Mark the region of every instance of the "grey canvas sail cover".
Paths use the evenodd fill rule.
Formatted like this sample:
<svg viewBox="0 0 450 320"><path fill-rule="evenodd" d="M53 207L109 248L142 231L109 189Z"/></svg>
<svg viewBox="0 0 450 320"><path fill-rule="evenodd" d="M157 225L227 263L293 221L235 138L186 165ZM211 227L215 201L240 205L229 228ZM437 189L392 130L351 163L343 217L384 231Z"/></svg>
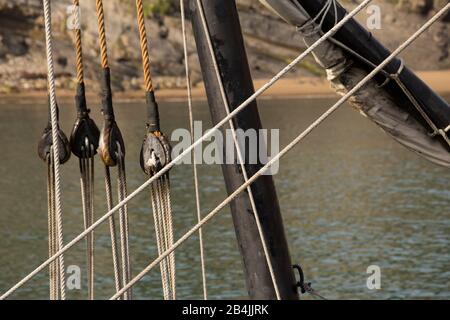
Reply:
<svg viewBox="0 0 450 320"><path fill-rule="evenodd" d="M450 153L448 148L440 141L430 136L426 128L407 112L398 106L387 92L379 86L375 80L370 80L363 88L359 90L349 99L349 103L363 115L371 120L402 145L431 161L437 164L450 167ZM327 40L317 47L313 52L314 57L318 64L325 69L327 76L332 88L340 95L344 95L349 91L369 73L352 62L352 58L333 42ZM303 37L305 43L308 47L318 40L323 34L317 24L313 22L307 12L294 0L259 0L265 5L288 23L296 26Z"/></svg>

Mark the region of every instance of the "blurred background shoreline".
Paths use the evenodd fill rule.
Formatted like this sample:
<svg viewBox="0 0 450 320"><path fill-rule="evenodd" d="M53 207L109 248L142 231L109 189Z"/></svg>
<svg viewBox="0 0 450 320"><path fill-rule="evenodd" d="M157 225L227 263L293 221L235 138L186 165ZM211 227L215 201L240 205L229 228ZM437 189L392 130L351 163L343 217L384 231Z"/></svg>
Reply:
<svg viewBox="0 0 450 320"><path fill-rule="evenodd" d="M336 93L332 90L328 81L324 78L310 77L299 77L295 78L283 78L276 83L257 99L296 99L301 98L316 99L336 97ZM450 70L441 70L439 71L420 71L416 73L423 81L439 94L443 96L450 96ZM0 93L0 104L10 104L12 101L26 104L37 100L41 103L45 103L47 99L47 92L42 90L36 90L32 91L23 91L8 93ZM157 90L157 96L158 100L172 102L187 101L187 94L185 88L166 88ZM141 102L145 100L145 96L142 90L128 90L126 91L117 91L114 95L114 100L118 102ZM206 100L206 93L202 82L192 88L192 98L198 101L202 101ZM74 98L74 91L69 89L59 89L57 92L58 101L71 102ZM98 104L102 101L98 92L88 91L87 96L88 102L94 104ZM256 90L271 79L256 79L253 84Z"/></svg>
<svg viewBox="0 0 450 320"><path fill-rule="evenodd" d="M46 67L41 0L0 0L0 99L8 96L33 97L46 95ZM263 7L257 0L237 0L242 30L251 71L256 87L269 79L306 48L297 31ZM149 0L144 2L153 76L158 94L162 99L174 97L178 99L185 96L183 50L178 0ZM105 3L106 27L113 89L119 99L143 99L143 81L134 1L110 0ZM441 94L447 94L449 90L443 83L450 81L449 32L450 14L433 26L409 49L401 56L409 67L421 74L429 85ZM381 29L370 30L387 48L394 49L425 22L433 13L444 5L449 0L374 0L372 4L380 7ZM72 98L75 85L75 55L73 43L73 31L67 28L68 13L67 8L72 4L71 0L53 1L53 26L56 81L59 96ZM297 96L327 96L331 94L322 69L314 63L314 58L310 55L287 74L283 83L270 91L268 95L286 97ZM96 98L99 91L99 80L100 72L95 9L95 1L81 1L81 21L85 66L86 86L89 95ZM196 97L203 95L201 72L191 28L188 23L188 52L191 69L191 77ZM370 10L361 12L356 18L365 26L372 13ZM360 1L354 0L340 0L341 4L350 10Z"/></svg>

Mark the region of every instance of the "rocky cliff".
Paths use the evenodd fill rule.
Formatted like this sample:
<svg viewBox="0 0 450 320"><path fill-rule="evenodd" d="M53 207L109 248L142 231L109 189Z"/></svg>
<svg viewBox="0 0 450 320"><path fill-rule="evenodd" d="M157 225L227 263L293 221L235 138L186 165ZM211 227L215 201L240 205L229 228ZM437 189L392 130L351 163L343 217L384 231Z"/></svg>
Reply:
<svg viewBox="0 0 450 320"><path fill-rule="evenodd" d="M24 90L46 90L46 72L42 7L41 0L0 0L0 93L5 93ZM279 70L305 48L296 31L264 8L257 0L237 0L241 22L253 76L257 78L269 77ZM152 71L158 87L183 87L183 62L181 28L177 0L146 0L147 26L152 62ZM139 89L142 87L141 64L137 30L135 20L134 1L116 0L104 1L107 33L113 80L115 90ZM372 2L381 7L381 29L372 31L388 48L394 48L413 32L436 10L444 5L448 0L376 0ZM415 69L430 70L450 68L449 47L448 15L445 20L436 24L409 49L403 56L407 63ZM53 23L57 84L61 88L72 88L74 84L74 52L72 38L72 31L67 28L67 7L71 4L70 0L53 1ZM95 1L81 1L83 40L87 82L88 87L94 89L98 88L99 60L95 6ZM322 74L310 56L296 68L289 76L303 75L316 76ZM193 73L192 78L195 83L202 81L193 38L189 36L189 55ZM354 0L340 1L348 10L355 6L358 1ZM358 20L365 24L370 14L364 11L358 16Z"/></svg>

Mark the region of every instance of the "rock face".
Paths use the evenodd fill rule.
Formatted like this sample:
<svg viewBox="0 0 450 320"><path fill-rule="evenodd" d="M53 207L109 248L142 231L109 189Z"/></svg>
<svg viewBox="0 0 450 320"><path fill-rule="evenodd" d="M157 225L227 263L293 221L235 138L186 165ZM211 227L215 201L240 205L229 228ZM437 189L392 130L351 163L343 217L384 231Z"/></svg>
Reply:
<svg viewBox="0 0 450 320"><path fill-rule="evenodd" d="M404 10L406 10L415 13L422 14L426 14L433 8L434 2L433 0L401 0L399 3L399 7Z"/></svg>
<svg viewBox="0 0 450 320"><path fill-rule="evenodd" d="M0 41L0 58L4 58L8 54L16 56L24 55L28 52L29 42L26 34L33 28L35 19L39 16L40 12L39 2L33 1L18 1L16 4L11 1L0 0L0 31Z"/></svg>
<svg viewBox="0 0 450 320"><path fill-rule="evenodd" d="M25 90L46 90L46 66L44 36L41 0L0 0L0 92L7 92ZM294 28L286 24L270 12L256 0L237 0L241 23L253 77L258 78L271 76L299 54L306 47ZM138 31L136 27L134 1L108 0L104 2L109 56L112 73L113 86L115 90L139 90L143 85ZM165 16L148 14L147 27L152 66L152 73L159 88L184 86L184 73L181 26L177 2L173 0L171 9L165 11ZM393 49L410 34L418 28L432 12L446 4L449 0L401 0L396 4L391 1L374 0L381 8L383 24L382 30L371 30L388 48ZM71 30L67 26L67 6L72 1L53 1L52 16L53 24L55 66L58 88L73 88L75 83L75 56ZM448 29L445 23L439 22L428 31L428 35L419 38L413 49L405 52L404 57L406 62L418 69L450 68ZM94 1L81 1L83 44L87 90L98 90L98 79L100 72L97 33L97 24ZM189 44L188 50L193 83L201 82L201 74L192 33L188 24ZM307 57L289 76L314 75L321 75L323 71L315 65L312 57ZM349 9L355 6L357 1L341 1L343 5ZM357 19L364 24L368 14L361 13ZM157 0L145 0L150 3Z"/></svg>

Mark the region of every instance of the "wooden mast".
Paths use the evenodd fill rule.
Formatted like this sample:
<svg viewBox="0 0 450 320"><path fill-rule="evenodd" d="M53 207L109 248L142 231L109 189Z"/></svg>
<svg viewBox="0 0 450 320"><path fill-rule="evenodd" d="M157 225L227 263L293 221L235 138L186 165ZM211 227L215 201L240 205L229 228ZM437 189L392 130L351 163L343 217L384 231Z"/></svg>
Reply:
<svg viewBox="0 0 450 320"><path fill-rule="evenodd" d="M231 111L234 109L254 92L252 80L243 41L235 0L208 0L203 2L203 8L225 91ZM264 234L267 241L268 249L281 299L299 299L295 284L295 280L276 192L272 176L266 175L257 179L251 187ZM251 299L276 299L276 294L265 256L248 193L243 191L230 205L239 248L242 256L248 293ZM219 84L211 57L196 0L191 0L189 8L196 43L207 94L212 121L215 125L227 115L221 94ZM259 131L262 127L257 107L256 100L234 118L234 125L236 129L255 129ZM228 194L230 194L245 182L244 177L241 171L240 164L223 164L222 169ZM249 178L263 166L259 163L245 165ZM221 132L225 134L225 126Z"/></svg>

